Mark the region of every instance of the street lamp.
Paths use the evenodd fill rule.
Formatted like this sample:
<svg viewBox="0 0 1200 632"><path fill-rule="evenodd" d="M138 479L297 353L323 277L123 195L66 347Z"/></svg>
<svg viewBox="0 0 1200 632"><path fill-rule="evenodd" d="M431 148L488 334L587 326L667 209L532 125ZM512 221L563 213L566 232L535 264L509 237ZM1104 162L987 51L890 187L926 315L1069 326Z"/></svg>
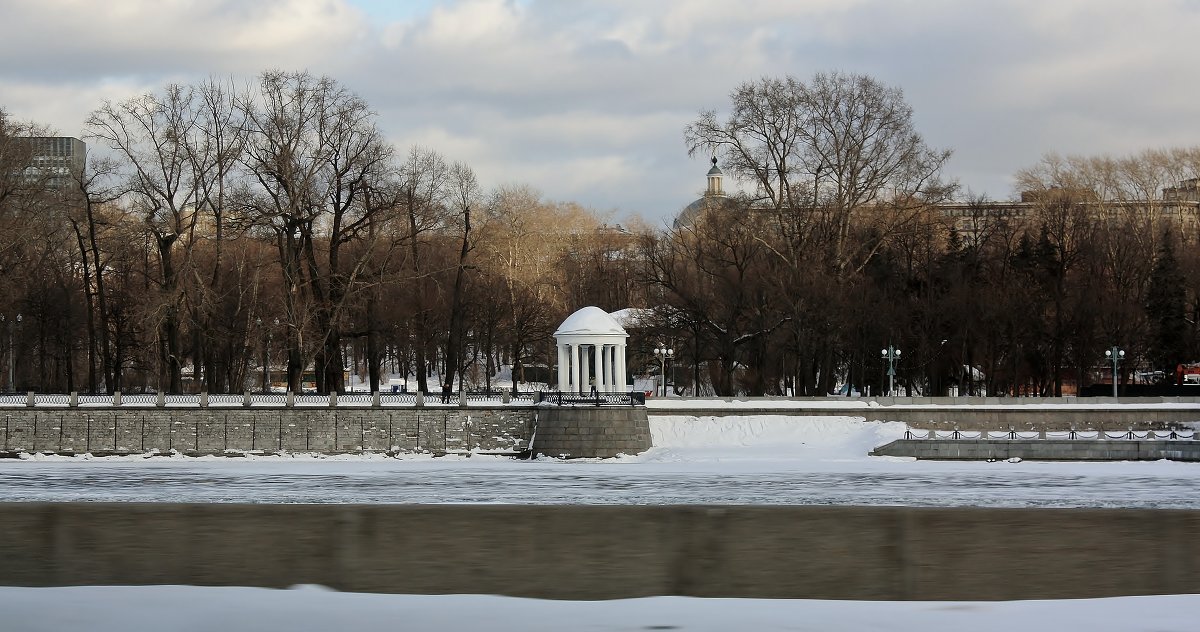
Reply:
<svg viewBox="0 0 1200 632"><path fill-rule="evenodd" d="M660 373L663 382L662 387L663 396L667 397L666 373L665 366L668 360L674 357L674 350L665 346L660 342L655 350L654 348L654 353L659 360L661 369Z"/></svg>
<svg viewBox="0 0 1200 632"><path fill-rule="evenodd" d="M14 349L14 329L19 326L22 320L22 316L19 312L11 322L2 314L0 314L0 323L7 325L8 341L8 358L9 362L8 371L8 392L15 392L14 379L15 364L13 351Z"/></svg>
<svg viewBox="0 0 1200 632"><path fill-rule="evenodd" d="M901 354L901 350L890 345L885 349L881 349L881 358L888 362L888 369L887 373L889 384L888 395L891 396L894 390L894 381L896 374L894 364L899 361Z"/></svg>
<svg viewBox="0 0 1200 632"><path fill-rule="evenodd" d="M1105 356L1112 364L1112 390L1114 398L1118 397L1118 368L1119 362L1125 357L1125 351L1114 345L1112 348L1105 351Z"/></svg>

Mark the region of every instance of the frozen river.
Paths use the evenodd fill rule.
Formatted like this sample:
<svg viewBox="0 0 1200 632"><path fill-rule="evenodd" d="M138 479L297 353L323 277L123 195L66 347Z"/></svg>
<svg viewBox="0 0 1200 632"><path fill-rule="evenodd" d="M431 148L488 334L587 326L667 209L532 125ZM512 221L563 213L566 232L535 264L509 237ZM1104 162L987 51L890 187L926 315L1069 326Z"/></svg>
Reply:
<svg viewBox="0 0 1200 632"><path fill-rule="evenodd" d="M1055 507L1200 508L1200 493L1194 483L1200 464L1165 462L1115 463L1036 463L930 462L866 457L866 451L904 432L901 425L864 423L851 418L791 419L745 417L714 419L670 418L653 421L655 448L643 455L602 461L516 460L500 457L348 457L150 458L132 457L96 458L41 457L24 460L0 460L0 501L244 502L259 503L488 503L527 504L735 504Z"/></svg>
<svg viewBox="0 0 1200 632"><path fill-rule="evenodd" d="M58 501L337 503L678 504L816 504L954 506L1151 507L1200 508L1195 465L1145 463L1072 465L1067 471L1049 464L930 464L896 463L894 468L865 468L859 471L799 471L787 469L729 473L629 465L491 463L480 466L463 463L448 464L305 461L224 463L191 460L180 463L52 463L6 462L0 465L0 501Z"/></svg>

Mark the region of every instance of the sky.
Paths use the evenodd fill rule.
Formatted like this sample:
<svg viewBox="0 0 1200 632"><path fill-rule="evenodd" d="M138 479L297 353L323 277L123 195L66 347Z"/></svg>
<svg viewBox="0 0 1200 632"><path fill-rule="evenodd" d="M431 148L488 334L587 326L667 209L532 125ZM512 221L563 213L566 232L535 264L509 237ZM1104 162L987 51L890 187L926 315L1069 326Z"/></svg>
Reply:
<svg viewBox="0 0 1200 632"><path fill-rule="evenodd" d="M473 166L484 187L526 183L551 200L578 202L618 221L635 214L661 226L704 190L707 159L687 156L682 129L703 110L728 111L729 95L743 81L791 75L804 80L821 71L861 73L902 89L927 144L954 151L944 173L967 193L1001 200L1015 196L1012 175L1048 153L1123 156L1146 149L1200 144L1195 34L1200 31L1200 0L994 0L980 3L955 0L426 0L108 0L4 0L0 32L0 106L17 118L48 124L61 135L81 136L87 115L104 102L216 76L247 83L265 69L304 70L334 78L369 102L383 131L401 154L417 144Z"/></svg>

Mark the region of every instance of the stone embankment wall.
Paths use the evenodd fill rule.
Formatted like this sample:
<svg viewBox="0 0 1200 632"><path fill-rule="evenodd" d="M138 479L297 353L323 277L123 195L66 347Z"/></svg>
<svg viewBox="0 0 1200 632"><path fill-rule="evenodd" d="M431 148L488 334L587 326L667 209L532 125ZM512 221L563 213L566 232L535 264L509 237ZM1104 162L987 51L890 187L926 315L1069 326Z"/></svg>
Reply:
<svg viewBox="0 0 1200 632"><path fill-rule="evenodd" d="M281 587L317 583L346 591L435 594L470 593L558 599L603 599L666 595L721 597L881 600L991 600L1079 598L1200 592L1199 511L868 507L490 506L143 504L60 504L0 503L0 585L29 586L177 584Z"/></svg>
<svg viewBox="0 0 1200 632"><path fill-rule="evenodd" d="M178 452L191 455L242 453L312 452L327 454L374 452L466 452L473 451L520 452L528 450L532 439L536 453L559 457L611 457L620 454L637 454L651 447L650 431L644 407L535 406L471 407L383 408L182 408L124 407L76 408L22 407L0 408L0 454L31 452L98 455Z"/></svg>
<svg viewBox="0 0 1200 632"><path fill-rule="evenodd" d="M1107 440L1025 439L1011 440L993 439L983 440L961 439L900 439L876 448L871 455L910 457L929 460L1006 460L1012 458L1028 460L1081 461L1118 461L1155 460L1200 461L1200 440Z"/></svg>
<svg viewBox="0 0 1200 632"><path fill-rule="evenodd" d="M570 408L542 408L538 424L538 433L534 441L534 451L547 455L568 457L575 456L612 457L621 454L637 454L651 448L651 436L645 407L626 407L614 408L581 406Z"/></svg>
<svg viewBox="0 0 1200 632"><path fill-rule="evenodd" d="M0 408L0 450L7 452L33 452L119 454L177 451L186 454L223 454L227 452L315 452L328 454L395 451L434 453L477 450L518 451L526 448L534 420L533 407L344 409L305 408L104 408Z"/></svg>

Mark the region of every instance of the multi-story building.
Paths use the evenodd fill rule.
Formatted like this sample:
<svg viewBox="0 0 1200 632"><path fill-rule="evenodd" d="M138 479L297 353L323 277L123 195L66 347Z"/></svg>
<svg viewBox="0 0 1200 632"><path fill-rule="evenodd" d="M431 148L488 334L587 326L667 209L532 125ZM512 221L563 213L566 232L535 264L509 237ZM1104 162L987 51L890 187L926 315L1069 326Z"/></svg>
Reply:
<svg viewBox="0 0 1200 632"><path fill-rule="evenodd" d="M28 139L30 146L30 161L23 174L29 179L44 180L52 187L67 187L84 169L86 157L86 144L77 138L69 137L32 137Z"/></svg>
<svg viewBox="0 0 1200 632"><path fill-rule="evenodd" d="M1000 220L1016 223L1035 221L1043 211L1057 204L1067 203L1087 211L1090 217L1100 220L1151 214L1171 226L1181 235L1200 235L1200 178L1191 178L1180 182L1177 186L1164 188L1160 199L1148 200L1102 200L1089 191L1055 189L1023 192L1019 201L941 202L935 207L960 235L976 234ZM724 192L722 181L723 175L714 158L712 167L707 174L707 187L705 195L681 210L674 223L675 227L692 225L710 207L732 203Z"/></svg>

